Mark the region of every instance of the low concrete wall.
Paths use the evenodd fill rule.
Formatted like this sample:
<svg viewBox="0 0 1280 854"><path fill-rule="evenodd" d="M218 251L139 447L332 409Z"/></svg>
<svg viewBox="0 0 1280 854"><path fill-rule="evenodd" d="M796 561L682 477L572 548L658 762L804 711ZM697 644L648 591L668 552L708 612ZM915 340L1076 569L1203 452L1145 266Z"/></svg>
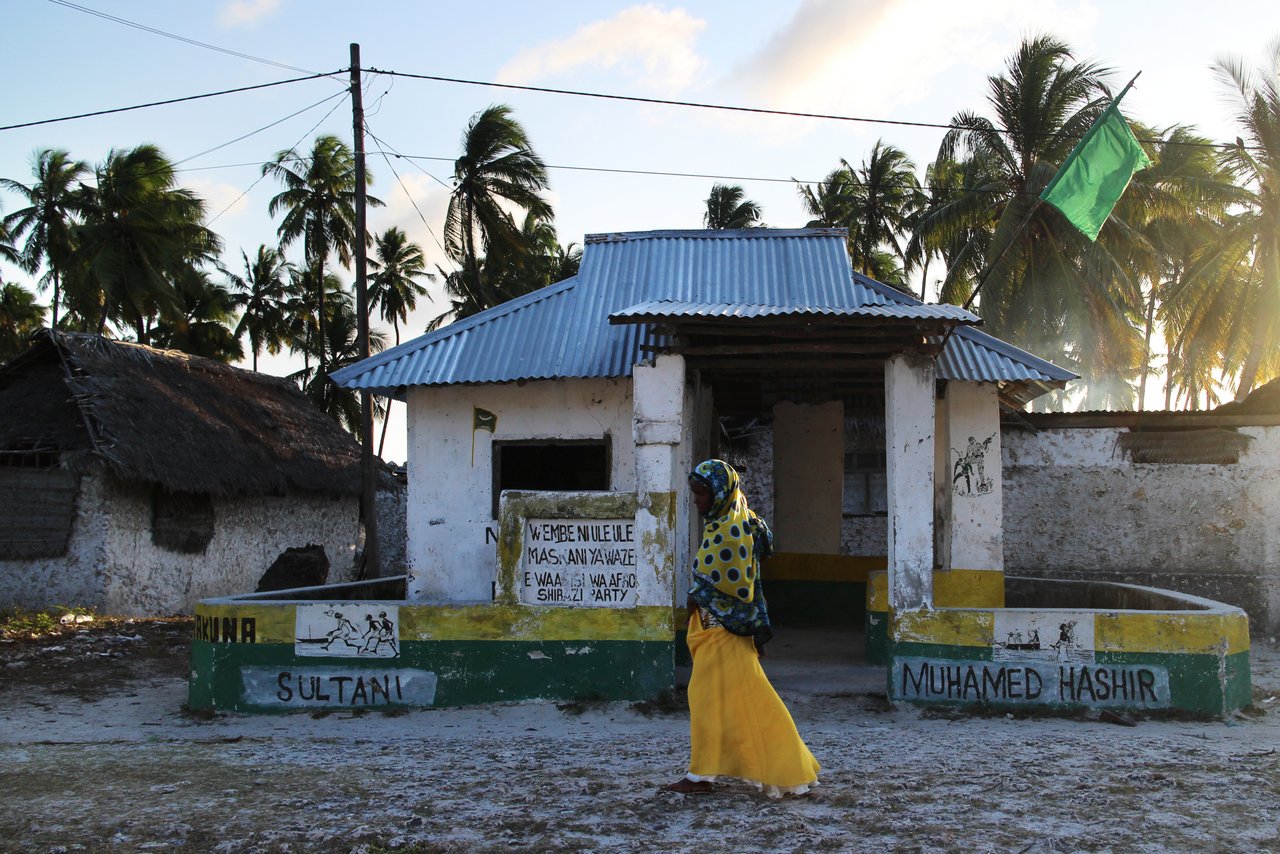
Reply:
<svg viewBox="0 0 1280 854"><path fill-rule="evenodd" d="M913 703L1028 709L1111 709L1142 712L1175 711L1222 717L1251 703L1248 620L1243 610L1196 597L1089 582L1048 582L1020 579L1012 585L1020 597L1045 603L1037 607L945 608L889 614L888 689L890 700ZM1105 610L1074 604L1091 601L1109 603ZM1151 610L1131 606L1143 604L1157 606Z"/></svg>
<svg viewBox="0 0 1280 854"><path fill-rule="evenodd" d="M1038 432L1007 430L1004 435L1004 549L1006 570L1012 575L1124 582L1179 591L1242 607L1249 615L1256 632L1274 636L1280 631L1280 427L1241 427L1239 432L1253 438L1235 465L1133 464L1116 444L1124 429L1115 427L1043 429Z"/></svg>

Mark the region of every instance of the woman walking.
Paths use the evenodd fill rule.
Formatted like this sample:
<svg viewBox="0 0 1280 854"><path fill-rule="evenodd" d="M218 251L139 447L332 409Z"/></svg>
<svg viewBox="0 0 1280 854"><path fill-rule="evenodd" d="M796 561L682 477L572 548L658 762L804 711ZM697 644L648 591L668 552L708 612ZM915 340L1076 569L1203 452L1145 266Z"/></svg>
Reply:
<svg viewBox="0 0 1280 854"><path fill-rule="evenodd" d="M804 793L816 784L820 766L800 737L788 711L769 682L758 660L772 634L760 581L761 558L772 554L772 535L766 523L750 510L740 487L738 473L727 462L712 459L699 464L688 479L695 504L704 521L702 539L695 558L689 596L688 644L694 663L688 689L691 724L691 757L687 776L665 787L669 791L686 794L711 792L718 776L737 777L752 783L772 797Z"/></svg>

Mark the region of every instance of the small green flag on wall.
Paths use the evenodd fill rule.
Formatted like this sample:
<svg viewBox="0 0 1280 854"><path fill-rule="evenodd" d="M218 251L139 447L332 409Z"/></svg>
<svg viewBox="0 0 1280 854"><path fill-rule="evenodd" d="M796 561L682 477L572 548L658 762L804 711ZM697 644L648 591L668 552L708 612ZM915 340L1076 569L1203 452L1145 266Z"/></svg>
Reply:
<svg viewBox="0 0 1280 854"><path fill-rule="evenodd" d="M1055 207L1079 230L1093 242L1102 226L1127 187L1134 173L1148 167L1152 163L1117 108L1124 90L1108 106L1082 139L1078 142L1039 198Z"/></svg>
<svg viewBox="0 0 1280 854"><path fill-rule="evenodd" d="M477 407L473 407L473 430L485 429L492 434L496 429L496 425L497 415L487 410Z"/></svg>

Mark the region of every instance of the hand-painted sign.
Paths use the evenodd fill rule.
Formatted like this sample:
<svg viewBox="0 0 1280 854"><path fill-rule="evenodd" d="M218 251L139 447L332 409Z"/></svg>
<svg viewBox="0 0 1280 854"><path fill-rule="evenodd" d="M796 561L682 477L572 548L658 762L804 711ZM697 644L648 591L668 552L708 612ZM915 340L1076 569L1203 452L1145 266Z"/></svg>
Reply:
<svg viewBox="0 0 1280 854"><path fill-rule="evenodd" d="M260 666L241 669L245 700L256 706L286 708L317 707L360 707L398 705L429 706L434 704L438 676L433 672L411 669L384 670L325 667L293 669Z"/></svg>
<svg viewBox="0 0 1280 854"><path fill-rule="evenodd" d="M1170 705L1169 677L1166 668L1150 665L1054 664L1033 660L992 662L902 657L895 660L893 692L896 699L999 704L1083 705L1091 707L1118 706L1134 708L1164 708Z"/></svg>
<svg viewBox="0 0 1280 854"><path fill-rule="evenodd" d="M996 661L1019 660L1036 660L1072 663L1092 663L1095 657L1094 616L1088 612L1066 611L1062 612L1013 610L995 610L993 657Z"/></svg>
<svg viewBox="0 0 1280 854"><path fill-rule="evenodd" d="M295 653L300 657L396 658L399 654L398 606L381 603L350 602L298 605L296 611Z"/></svg>
<svg viewBox="0 0 1280 854"><path fill-rule="evenodd" d="M593 520L549 519L528 519L525 524L524 539L518 583L520 601L526 604L595 607L629 607L637 604L636 552L634 522L630 519Z"/></svg>

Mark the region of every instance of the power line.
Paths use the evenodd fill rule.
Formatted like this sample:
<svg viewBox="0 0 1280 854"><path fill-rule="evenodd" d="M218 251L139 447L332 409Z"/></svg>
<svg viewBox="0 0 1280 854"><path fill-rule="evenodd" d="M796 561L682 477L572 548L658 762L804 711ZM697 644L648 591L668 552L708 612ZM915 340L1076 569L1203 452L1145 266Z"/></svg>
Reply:
<svg viewBox="0 0 1280 854"><path fill-rule="evenodd" d="M172 165L177 166L214 152L262 132L335 99L347 97L347 93L339 91L310 105L250 132L246 133L228 141L177 161Z"/></svg>
<svg viewBox="0 0 1280 854"><path fill-rule="evenodd" d="M268 175L264 170L261 175L246 189L205 224L210 226L242 199ZM325 115L303 134L299 138L289 150L296 148L304 139L318 128L343 103L339 100ZM295 160L302 163L304 158L286 158L286 160Z"/></svg>
<svg viewBox="0 0 1280 854"><path fill-rule="evenodd" d="M103 12L66 0L49 0L49 2L129 27L205 49L260 63L298 72L328 76L336 75L342 72L319 73L315 71L248 54L186 37Z"/></svg>
<svg viewBox="0 0 1280 854"><path fill-rule="evenodd" d="M0 126L0 131L4 131L119 113L154 107L210 98L230 94L256 90L316 79L329 76L328 74L314 74L307 76L294 78L262 84L258 84L213 92L158 101L124 107L114 108L55 118L34 121L4 126Z"/></svg>
<svg viewBox="0 0 1280 854"><path fill-rule="evenodd" d="M722 174L584 166L545 164L545 168L551 170L574 171L641 176L705 179L720 181L733 181L796 184L820 184L827 179L804 179L758 176L722 175ZM1005 194L1004 190L988 190L981 188L961 188L921 184L918 189L926 191ZM389 152L395 156L413 162L420 160L453 163L456 159L439 156L409 155L401 154L393 149ZM452 187L424 170L423 171L452 192ZM385 154L386 152L370 152Z"/></svg>
<svg viewBox="0 0 1280 854"><path fill-rule="evenodd" d="M413 206L423 224L445 257L448 257L448 253L421 211L417 203L394 167L386 152L380 149L377 153L381 154L392 172L402 190ZM368 126L367 117L363 128L367 134L383 147L388 149L392 147L372 132ZM436 178L435 180L443 185L443 182ZM427 173L431 178L436 177ZM408 161L413 164L412 160Z"/></svg>
<svg viewBox="0 0 1280 854"><path fill-rule="evenodd" d="M587 91L485 81L393 71L370 68L370 72L421 80L524 91L666 106L672 106L795 118L803 118L932 129L965 131L979 129L965 124L923 122L774 109L614 94ZM1208 143L1181 141L1169 141L1145 138L1138 141L1156 145L1230 149L1238 147L1236 143ZM993 126L994 132L1011 136L1016 132ZM1044 133L1028 135L1052 137L1058 134ZM1245 146L1247 150L1263 150L1257 146Z"/></svg>

